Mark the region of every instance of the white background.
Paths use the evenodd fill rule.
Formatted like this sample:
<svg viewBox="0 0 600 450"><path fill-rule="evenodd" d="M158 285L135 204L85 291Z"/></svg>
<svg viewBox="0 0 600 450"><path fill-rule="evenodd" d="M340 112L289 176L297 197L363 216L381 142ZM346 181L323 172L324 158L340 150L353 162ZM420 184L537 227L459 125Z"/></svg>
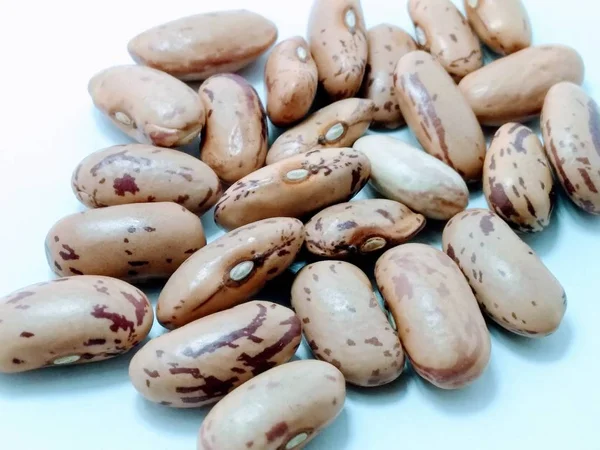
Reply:
<svg viewBox="0 0 600 450"><path fill-rule="evenodd" d="M0 207L0 296L32 283L52 278L44 257L43 242L47 231L60 217L83 209L71 193L70 176L78 161L94 150L130 140L110 126L93 108L87 92L87 81L97 71L114 64L131 63L125 48L130 37L155 24L202 11L246 7L267 16L278 25L280 39L304 34L311 0L281 1L206 0L153 2L146 0L63 1L5 1L0 16ZM577 210L561 195L550 227L540 235L526 238L564 285L570 301L565 319L556 335L537 341L514 337L491 325L493 345L491 364L481 379L463 391L446 392L436 389L409 372L389 386L372 390L349 388L345 410L335 423L310 445L309 449L362 450L395 449L557 449L600 450L600 391L597 384L600 371L600 306L599 289L600 221ZM0 449L168 450L195 449L196 432L207 410L175 410L147 403L133 389L126 374L131 354L107 362L14 375L0 375ZM597 44L599 6L592 0L525 0L532 20L535 43L564 43L579 50L587 66L585 88L600 100L600 63ZM412 31L404 0L362 0L368 27L387 21ZM243 73L263 96L263 58ZM288 302L291 273L269 289L269 296ZM439 244L440 226L430 226L417 240ZM202 220L213 238L218 231L209 215ZM473 192L471 206L485 206L480 192ZM406 129L397 134L414 142ZM156 324L151 335L163 332ZM147 290L155 299L156 288ZM299 356L308 357L303 348Z"/></svg>

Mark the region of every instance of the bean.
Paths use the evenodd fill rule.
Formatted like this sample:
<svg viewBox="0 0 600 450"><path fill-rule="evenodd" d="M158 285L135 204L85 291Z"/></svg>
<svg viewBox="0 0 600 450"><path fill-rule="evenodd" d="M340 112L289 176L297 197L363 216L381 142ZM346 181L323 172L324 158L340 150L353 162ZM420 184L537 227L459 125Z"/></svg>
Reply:
<svg viewBox="0 0 600 450"><path fill-rule="evenodd" d="M2 342L0 349L0 372L8 373L29 371L52 366L89 363L116 357L129 351L147 336L154 320L152 308L146 296L136 288L122 281L102 276L79 276L62 278L29 286L0 299L0 338Z"/></svg>

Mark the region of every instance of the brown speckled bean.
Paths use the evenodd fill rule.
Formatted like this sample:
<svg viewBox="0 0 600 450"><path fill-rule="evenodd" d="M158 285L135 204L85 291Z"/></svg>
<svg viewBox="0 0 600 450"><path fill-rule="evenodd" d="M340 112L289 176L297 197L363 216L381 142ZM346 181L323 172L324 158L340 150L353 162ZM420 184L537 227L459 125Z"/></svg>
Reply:
<svg viewBox="0 0 600 450"><path fill-rule="evenodd" d="M168 277L191 255L206 244L206 240L201 222L198 217L181 206L170 202L161 203L130 204L90 210L65 217L57 222L48 233L45 241L47 261L53 271L59 276L80 275L102 275L136 281Z"/></svg>
<svg viewBox="0 0 600 450"><path fill-rule="evenodd" d="M406 244L387 251L376 263L375 273L378 286L394 318L401 341L414 369L419 375L440 388L453 389L464 387L482 375L489 361L491 345L488 330L475 298L459 269L449 257L435 248L421 244Z"/></svg>
<svg viewBox="0 0 600 450"><path fill-rule="evenodd" d="M197 214L203 214L215 204L222 193L221 185L218 178L211 168L197 159L180 151L139 144L127 144L114 146L95 152L85 158L77 167L72 176L72 187L76 196L84 205L93 208L133 203L174 202Z"/></svg>
<svg viewBox="0 0 600 450"><path fill-rule="evenodd" d="M416 51L408 54L401 58L396 67L394 77L397 97L405 120L425 150L430 154L441 160L457 171L467 181L480 181L486 148L483 132L471 108L451 78L432 56L422 51Z"/></svg>
<svg viewBox="0 0 600 450"><path fill-rule="evenodd" d="M553 85L562 81L570 81L580 85L584 77L584 65L581 56L573 49L560 45L546 45L526 48L513 54L499 59L470 74L459 83L459 88L470 105L480 122L485 125L500 126L510 122L523 122L531 119L540 114L546 94Z"/></svg>
<svg viewBox="0 0 600 450"><path fill-rule="evenodd" d="M263 288L267 281L282 273L294 260L304 241L303 225L299 220L291 218L272 218L246 225L219 238L197 252L172 275L159 296L157 310L157 318L162 325L168 328L176 328L202 317L228 308L247 300Z"/></svg>
<svg viewBox="0 0 600 450"><path fill-rule="evenodd" d="M242 449L279 450L300 450L334 420L342 410L345 400L345 384L343 375L332 365L324 362L312 360L302 360L281 365L258 376L231 392L212 409L205 418L199 431L197 450L238 450Z"/></svg>
<svg viewBox="0 0 600 450"><path fill-rule="evenodd" d="M304 118L309 111L316 95L318 83L318 74L316 64L311 54L307 43L300 35L283 41L277 44L269 56L265 68L265 82L267 93L267 113L272 123L278 127L288 126Z"/></svg>
<svg viewBox="0 0 600 450"><path fill-rule="evenodd" d="M211 77L200 86L199 92L207 113L206 125L200 152L201 160L210 166L225 183L232 183L263 166L266 159L268 134L266 114L257 93L251 85L240 76L233 74L222 74Z"/></svg>
<svg viewBox="0 0 600 450"><path fill-rule="evenodd" d="M277 39L277 28L273 23L260 15L246 10L232 10L193 15L175 20L149 29L135 37L128 43L128 50L133 59L137 62L171 74L183 80L203 80L218 73L236 72L254 61L270 47Z"/></svg>
<svg viewBox="0 0 600 450"><path fill-rule="evenodd" d="M132 138L141 143L167 147L179 146L189 143L199 135L205 122L205 111L198 94L184 83L167 74L148 67L136 66L115 66L98 73L89 81L88 90L96 107L110 118L111 122Z"/></svg>
<svg viewBox="0 0 600 450"><path fill-rule="evenodd" d="M369 199L338 204L329 207L316 214L305 226L305 238L307 249L312 253L321 257L340 258L355 254L367 254L389 248L404 243L416 235L425 225L425 219L422 215L413 213L408 207L395 201L383 199Z"/></svg>
<svg viewBox="0 0 600 450"><path fill-rule="evenodd" d="M29 286L0 299L0 372L6 373L21 372L59 365L80 364L99 361L118 356L130 350L148 335L153 321L153 310L147 298L140 290L122 281L102 276L80 276L62 278Z"/></svg>
<svg viewBox="0 0 600 450"><path fill-rule="evenodd" d="M371 99L375 105L373 127L384 127L390 129L397 128L405 124L394 92L393 73L398 60L407 53L418 49L412 37L404 29L385 23L369 29L368 34L368 62L366 68L362 91L364 97Z"/></svg>
<svg viewBox="0 0 600 450"><path fill-rule="evenodd" d="M267 164L271 164L286 158L320 148L337 148L351 146L368 128L373 118L375 106L371 100L352 98L336 102L325 107L313 114L296 126L288 130L276 139L268 152L266 160Z"/></svg>
<svg viewBox="0 0 600 450"><path fill-rule="evenodd" d="M344 262L322 261L307 266L300 271L292 286L292 306L302 320L304 334L315 357L335 365L343 374L348 382L361 386L379 386L393 381L401 374L404 367L404 354L397 334L392 328L373 291L371 283L368 278L357 266Z"/></svg>
<svg viewBox="0 0 600 450"><path fill-rule="evenodd" d="M314 0L309 19L308 36L311 52L318 68L319 80L327 93L334 101L355 96L361 87L366 66L368 48L365 24L360 0Z"/></svg>
<svg viewBox="0 0 600 450"><path fill-rule="evenodd" d="M464 5L467 17L474 30L481 40L496 53L503 55L510 54L523 49L531 45L532 33L531 26L528 14L521 0L464 0Z"/></svg>
<svg viewBox="0 0 600 450"><path fill-rule="evenodd" d="M565 313L567 300L565 292L558 281L535 254L529 246L521 240L502 219L489 210L473 209L460 213L448 222L443 233L443 249L459 266L469 282L484 312L505 329L523 336L534 337L544 336L554 332L558 327Z"/></svg>
<svg viewBox="0 0 600 450"><path fill-rule="evenodd" d="M152 340L136 353L129 366L129 376L135 388L148 400L168 406L183 408L194 408L216 402L228 393L258 374L290 360L301 342L301 322L291 309L264 301L254 301L206 317Z"/></svg>
<svg viewBox="0 0 600 450"><path fill-rule="evenodd" d="M546 96L543 108L541 121L546 153L561 184L572 201L583 210L589 213L600 215L600 109L597 102L586 94L584 90L575 84L564 82L552 87Z"/></svg>
<svg viewBox="0 0 600 450"><path fill-rule="evenodd" d="M450 0L408 0L408 10L415 27L416 40L421 49L431 53L432 55L454 79L459 80L466 75L480 68L483 64L483 57L479 40L461 13Z"/></svg>
<svg viewBox="0 0 600 450"><path fill-rule="evenodd" d="M228 230L262 219L281 216L300 217L336 203L349 200L367 183L370 173L370 163L365 155L350 148L314 150L304 154L294 156L265 167L247 176L230 187L215 207L215 222Z"/></svg>
<svg viewBox="0 0 600 450"><path fill-rule="evenodd" d="M485 159L483 175L483 188L487 202L491 209L520 231L533 232L541 231L549 225L555 197L552 173L541 143L537 136L528 128L520 124L508 123L499 129L493 139Z"/></svg>

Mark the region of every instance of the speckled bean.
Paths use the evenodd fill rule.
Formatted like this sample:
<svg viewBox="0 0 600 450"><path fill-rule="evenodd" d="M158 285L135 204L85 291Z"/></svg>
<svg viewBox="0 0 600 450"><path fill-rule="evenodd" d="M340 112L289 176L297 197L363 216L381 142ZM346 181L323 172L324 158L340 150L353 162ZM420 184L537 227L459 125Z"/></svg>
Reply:
<svg viewBox="0 0 600 450"><path fill-rule="evenodd" d="M281 273L293 262L304 241L303 225L299 220L291 218L272 218L246 225L219 238L197 252L172 275L159 296L157 308L157 318L162 325L168 328L176 328L202 317L229 308L246 300L263 288L267 282Z"/></svg>
<svg viewBox="0 0 600 450"><path fill-rule="evenodd" d="M584 90L575 84L564 82L551 87L546 97L543 108L541 121L546 153L560 182L568 195L575 204L583 210L589 213L600 215L600 110L597 102L586 94Z"/></svg>
<svg viewBox="0 0 600 450"><path fill-rule="evenodd" d="M308 113L316 95L318 84L318 74L316 64L311 54L307 42L301 36L296 36L278 43L269 56L265 68L265 82L267 93L267 113L272 123L279 127L288 126L304 118Z"/></svg>
<svg viewBox="0 0 600 450"><path fill-rule="evenodd" d="M466 75L480 68L483 64L483 56L479 40L462 14L450 0L408 0L408 11L415 28L416 41L422 49L430 53L454 79L459 80Z"/></svg>
<svg viewBox="0 0 600 450"><path fill-rule="evenodd" d="M422 51L416 51L408 54L401 58L396 67L394 77L397 97L405 120L425 150L453 168L467 181L480 181L486 147L482 130L471 108L451 78L432 56Z"/></svg>
<svg viewBox="0 0 600 450"><path fill-rule="evenodd" d="M154 318L152 308L146 296L136 288L122 281L102 276L80 276L62 278L29 286L0 299L0 339L2 343L0 350L0 372L6 373L21 372L47 367L95 362L118 356L127 352L145 338L149 332Z"/></svg>
<svg viewBox="0 0 600 450"><path fill-rule="evenodd" d="M78 165L72 176L72 188L77 198L88 207L95 208L133 203L174 202L197 214L202 214L214 206L222 192L221 184L212 169L197 159L180 151L140 144L115 145L91 154Z"/></svg>
<svg viewBox="0 0 600 450"><path fill-rule="evenodd" d="M88 90L96 107L110 119L112 123L132 138L141 143L167 147L179 146L189 143L199 135L205 123L205 111L198 94L184 83L167 74L148 67L136 66L115 66L98 73L89 81Z"/></svg>
<svg viewBox="0 0 600 450"><path fill-rule="evenodd" d="M319 80L327 93L334 101L355 96L361 87L366 66L368 51L366 29L360 0L314 0L309 19L308 36L311 52L318 68Z"/></svg>
<svg viewBox="0 0 600 450"><path fill-rule="evenodd" d="M367 183L370 173L370 163L365 155L351 148L315 150L291 157L260 169L237 182L226 191L215 207L215 222L228 230L265 218L283 216L299 218L333 204L349 200Z"/></svg>
<svg viewBox="0 0 600 450"><path fill-rule="evenodd" d="M425 227L425 218L420 214L415 214L406 206L395 201L383 199L367 199L333 205L319 212L305 226L305 238L307 249L312 253L321 257L334 258L341 258L356 254L367 254L389 248L403 243L409 240Z"/></svg>
<svg viewBox="0 0 600 450"><path fill-rule="evenodd" d="M250 64L268 49L277 40L277 28L273 23L260 15L246 10L232 10L193 15L182 18L151 28L133 38L128 45L128 52L137 63L153 67L184 80L203 80L218 73L235 72Z"/></svg>
<svg viewBox="0 0 600 450"><path fill-rule="evenodd" d="M481 209L473 209L460 213L448 222L443 233L443 249L460 267L467 279L484 312L505 329L523 336L534 337L544 336L554 332L558 327L565 313L567 300L565 292L558 281L535 254L531 248L519 238L503 220L492 212Z"/></svg>
<svg viewBox="0 0 600 450"><path fill-rule="evenodd" d="M244 449L277 450L300 450L334 420L342 410L345 400L345 384L343 375L333 365L312 359L287 363L272 369L258 376L231 392L212 409L205 418L199 431L197 450L237 450Z"/></svg>
<svg viewBox="0 0 600 450"><path fill-rule="evenodd" d="M255 376L271 368L291 360L301 341L301 322L291 309L270 302L254 301L203 318L152 340L136 353L129 366L129 376L134 386L146 399L167 406L182 408L192 408L214 403L231 391Z"/></svg>
<svg viewBox="0 0 600 450"><path fill-rule="evenodd" d="M555 198L553 176L541 143L532 130L520 124L508 123L499 129L495 135L486 156L483 174L483 188L487 202L491 209L518 230L528 232L539 232L549 225Z"/></svg>
<svg viewBox="0 0 600 450"><path fill-rule="evenodd" d="M466 184L457 172L436 158L402 141L388 136L374 135L367 135L356 141L353 147L366 155L371 162L371 175L370 182L374 188L387 198L403 203L413 210L422 214L428 218L439 220L447 220L467 207L469 196L469 192Z"/></svg>
<svg viewBox="0 0 600 450"><path fill-rule="evenodd" d="M464 0L464 5L467 17L471 25L478 36L487 46L500 55L507 55L531 46L532 32L528 14L521 0Z"/></svg>
<svg viewBox="0 0 600 450"><path fill-rule="evenodd" d="M206 244L206 240L201 222L198 217L181 206L170 202L161 203L130 204L90 210L65 217L57 222L49 231L45 240L47 261L53 271L59 276L78 275L101 275L137 281L168 277L191 255Z"/></svg>
<svg viewBox="0 0 600 450"><path fill-rule="evenodd" d="M376 263L375 273L378 286L394 318L401 341L415 371L431 383L443 389L454 389L466 386L482 375L489 361L491 346L488 330L475 298L459 269L447 255L432 247L422 244L406 244L387 251Z"/></svg>
<svg viewBox="0 0 600 450"><path fill-rule="evenodd" d="M470 74L459 83L459 88L470 105L480 122L485 125L500 126L510 122L524 122L539 115L546 95L553 85L562 81L570 81L581 85L584 75L584 65L581 56L573 49L560 45L545 45L526 48L511 55L501 58Z"/></svg>
<svg viewBox="0 0 600 450"><path fill-rule="evenodd" d="M344 262L322 261L307 266L300 271L292 286L292 306L302 320L304 334L315 357L335 365L343 374L347 382L361 386L377 386L389 383L399 377L404 367L404 354L397 334L391 327L386 314L380 307L369 279L357 266Z"/></svg>
<svg viewBox="0 0 600 450"><path fill-rule="evenodd" d="M296 126L288 130L276 139L268 152L266 160L267 164L271 164L286 158L320 148L337 148L351 146L368 128L374 116L375 106L371 100L352 98L336 102L325 107L313 114Z"/></svg>

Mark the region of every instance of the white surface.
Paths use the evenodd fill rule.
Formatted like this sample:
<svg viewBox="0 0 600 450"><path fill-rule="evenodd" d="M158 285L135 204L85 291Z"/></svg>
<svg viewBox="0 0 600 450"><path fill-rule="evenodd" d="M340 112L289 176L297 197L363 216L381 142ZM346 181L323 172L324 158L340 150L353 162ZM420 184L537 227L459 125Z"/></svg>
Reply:
<svg viewBox="0 0 600 450"><path fill-rule="evenodd" d="M164 21L207 10L247 7L265 15L279 25L280 39L305 33L310 1L239 0L150 2L145 0L107 0L95 2L55 0L47 2L7 1L0 16L0 40L2 44L0 178L0 249L0 295L52 277L44 259L43 240L48 229L60 217L83 209L71 193L70 174L80 159L96 149L130 141L94 112L87 90L88 79L97 71L111 65L131 62L126 51L127 40L138 32ZM550 228L540 235L526 239L563 283L570 301L565 319L557 334L538 342L514 337L492 326L493 346L491 363L483 378L464 391L445 392L428 385L412 373L405 373L394 385L372 390L349 388L345 410L338 420L308 448L342 450L418 449L600 449L597 429L600 416L600 395L597 378L600 371L599 288L600 220L579 212L561 195ZM131 355L101 363L0 377L0 449L172 450L195 449L196 434L206 410L174 410L144 402L128 382L127 367ZM593 95L600 98L600 62L597 51L599 3L588 0L525 0L533 23L535 43L561 43L573 46L582 54L587 67L585 87ZM368 27L386 20L412 31L404 0L362 0ZM243 73L263 96L262 73L265 58ZM286 303L291 276L287 276L273 290ZM432 228L416 240L439 244L439 229ZM484 206L481 192L473 193L471 206ZM163 332L156 324L152 336ZM407 130L398 134L412 140Z"/></svg>

